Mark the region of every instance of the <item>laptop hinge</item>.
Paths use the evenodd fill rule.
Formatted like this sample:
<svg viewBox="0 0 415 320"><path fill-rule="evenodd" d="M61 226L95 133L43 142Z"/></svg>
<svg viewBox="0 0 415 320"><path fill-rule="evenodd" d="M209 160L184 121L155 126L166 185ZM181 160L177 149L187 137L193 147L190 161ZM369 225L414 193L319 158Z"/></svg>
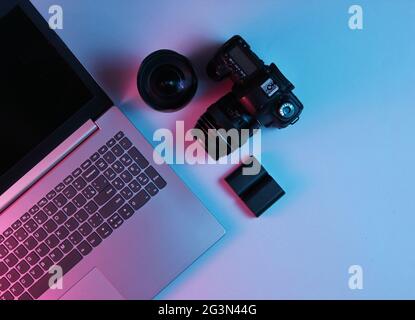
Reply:
<svg viewBox="0 0 415 320"><path fill-rule="evenodd" d="M89 120L77 130L69 137L50 153L46 157L27 173L3 194L0 197L0 213L8 207L15 201L25 192L29 189L74 150L94 133L99 127L91 120Z"/></svg>

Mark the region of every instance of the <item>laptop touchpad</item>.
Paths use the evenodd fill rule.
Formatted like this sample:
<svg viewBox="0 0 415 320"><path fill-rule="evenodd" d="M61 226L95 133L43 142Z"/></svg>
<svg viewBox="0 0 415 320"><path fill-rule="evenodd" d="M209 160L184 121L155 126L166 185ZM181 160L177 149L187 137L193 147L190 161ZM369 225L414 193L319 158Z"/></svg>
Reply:
<svg viewBox="0 0 415 320"><path fill-rule="evenodd" d="M125 300L118 291L113 286L109 281L99 270L95 268L69 290L64 296L59 299L64 300Z"/></svg>

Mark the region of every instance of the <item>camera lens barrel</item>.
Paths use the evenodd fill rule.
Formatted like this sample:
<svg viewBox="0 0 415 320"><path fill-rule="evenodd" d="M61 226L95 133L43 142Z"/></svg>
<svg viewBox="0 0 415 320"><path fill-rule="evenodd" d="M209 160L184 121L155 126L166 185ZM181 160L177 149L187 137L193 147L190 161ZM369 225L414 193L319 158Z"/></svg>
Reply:
<svg viewBox="0 0 415 320"><path fill-rule="evenodd" d="M198 82L193 66L187 58L171 50L161 50L154 52L144 59L139 70L137 80L137 84L139 92L144 101L150 106L159 111L167 112L179 110L188 104L194 96L197 90Z"/></svg>

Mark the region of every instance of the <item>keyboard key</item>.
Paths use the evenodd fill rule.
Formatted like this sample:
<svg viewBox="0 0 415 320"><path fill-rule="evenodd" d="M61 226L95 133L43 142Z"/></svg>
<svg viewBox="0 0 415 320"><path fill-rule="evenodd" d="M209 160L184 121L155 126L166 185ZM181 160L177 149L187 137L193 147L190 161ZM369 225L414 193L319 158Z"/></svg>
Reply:
<svg viewBox="0 0 415 320"><path fill-rule="evenodd" d="M90 158L90 160L94 162L98 160L100 156L99 153L94 153Z"/></svg>
<svg viewBox="0 0 415 320"><path fill-rule="evenodd" d="M29 271L30 267L28 263L27 262L23 260L24 261L22 261L18 264L17 264L15 269L22 275Z"/></svg>
<svg viewBox="0 0 415 320"><path fill-rule="evenodd" d="M48 216L52 216L54 214L58 211L58 209L54 203L49 203L49 204L45 206L44 211ZM56 199L58 203L62 203L60 201L61 199L59 195L58 197L53 200L55 201ZM65 199L63 195L62 196L65 200L64 199L64 203L66 203L66 197Z"/></svg>
<svg viewBox="0 0 415 320"><path fill-rule="evenodd" d="M77 250L73 250L57 264L61 267L63 271L63 275L67 274L68 272L82 260L82 256ZM41 278L37 281L35 283L28 291L31 296L35 299L40 298L49 288L50 274L47 273Z"/></svg>
<svg viewBox="0 0 415 320"><path fill-rule="evenodd" d="M141 189L141 185L140 184L137 180L134 180L129 184L129 188L135 193L136 193Z"/></svg>
<svg viewBox="0 0 415 320"><path fill-rule="evenodd" d="M123 219L117 214L115 214L109 218L108 221L108 222L112 228L114 230L119 228L123 223Z"/></svg>
<svg viewBox="0 0 415 320"><path fill-rule="evenodd" d="M73 217L71 218L65 222L65 227L71 232L75 230L79 225L78 221Z"/></svg>
<svg viewBox="0 0 415 320"><path fill-rule="evenodd" d="M102 241L101 237L95 232L89 236L88 235L87 240L92 247L97 247Z"/></svg>
<svg viewBox="0 0 415 320"><path fill-rule="evenodd" d="M26 292L22 294L18 299L20 301L30 301L34 299Z"/></svg>
<svg viewBox="0 0 415 320"><path fill-rule="evenodd" d="M118 190L122 190L120 189L124 188L125 184L121 179L121 177L120 179L119 177L115 179L112 184L113 184L113 186Z"/></svg>
<svg viewBox="0 0 415 320"><path fill-rule="evenodd" d="M108 180L112 181L116 176L116 174L112 168L108 168L104 173L104 175Z"/></svg>
<svg viewBox="0 0 415 320"><path fill-rule="evenodd" d="M44 271L49 271L50 267L52 267L54 264L52 260L48 257L43 258L40 262L39 265Z"/></svg>
<svg viewBox="0 0 415 320"><path fill-rule="evenodd" d="M18 243L18 241L12 236L10 237L9 238L5 240L4 244L8 250L13 250L17 247Z"/></svg>
<svg viewBox="0 0 415 320"><path fill-rule="evenodd" d="M156 186L160 189L164 188L166 185L167 184L159 174L154 168L150 166L150 167L145 170L145 171L149 178L153 181Z"/></svg>
<svg viewBox="0 0 415 320"><path fill-rule="evenodd" d="M91 182L92 181L99 175L99 171L96 166L91 166L90 168L85 171L82 175L82 176L87 182Z"/></svg>
<svg viewBox="0 0 415 320"><path fill-rule="evenodd" d="M21 283L16 283L10 288L10 292L15 296L13 297L17 297L19 296L24 292L24 288L19 284Z"/></svg>
<svg viewBox="0 0 415 320"><path fill-rule="evenodd" d="M9 281L4 277L0 279L0 292L3 292L7 290L10 286L11 285Z"/></svg>
<svg viewBox="0 0 415 320"><path fill-rule="evenodd" d="M31 215L29 213L25 213L20 219L21 222L24 223L29 220Z"/></svg>
<svg viewBox="0 0 415 320"><path fill-rule="evenodd" d="M129 200L133 195L133 192L127 187L125 187L125 188L121 190L121 194L125 200Z"/></svg>
<svg viewBox="0 0 415 320"><path fill-rule="evenodd" d="M88 199L92 199L97 193L95 189L91 186L87 186L82 192L83 195Z"/></svg>
<svg viewBox="0 0 415 320"><path fill-rule="evenodd" d="M53 232L57 229L58 225L57 226L56 222L52 219L48 220L43 226L44 230L48 233L52 233Z"/></svg>
<svg viewBox="0 0 415 320"><path fill-rule="evenodd" d="M124 171L125 168L120 161L116 161L116 162L112 164L112 168L115 172L119 174L123 171Z"/></svg>
<svg viewBox="0 0 415 320"><path fill-rule="evenodd" d="M118 212L123 219L126 220L130 218L134 213L134 209L129 206L131 205L125 204Z"/></svg>
<svg viewBox="0 0 415 320"><path fill-rule="evenodd" d="M120 140L119 144L121 145L124 150L128 150L129 149L132 147L132 144L130 140L126 137L124 137L124 138Z"/></svg>
<svg viewBox="0 0 415 320"><path fill-rule="evenodd" d="M71 184L73 181L74 179L71 175L67 177L64 179L64 184L67 185Z"/></svg>
<svg viewBox="0 0 415 320"><path fill-rule="evenodd" d="M14 235L16 239L20 242L24 241L28 236L28 234L25 230L24 228L21 228L17 230Z"/></svg>
<svg viewBox="0 0 415 320"><path fill-rule="evenodd" d="M133 176L132 175L129 171L125 170L120 176L124 183L128 183L132 181L133 180Z"/></svg>
<svg viewBox="0 0 415 320"><path fill-rule="evenodd" d="M92 233L93 231L92 227L86 222L85 223L81 225L78 229L79 232L85 237ZM101 220L102 222L102 219Z"/></svg>
<svg viewBox="0 0 415 320"><path fill-rule="evenodd" d="M109 185L106 189L100 192L94 199L96 203L100 206L104 205L107 201L111 199L117 192L117 190L111 185Z"/></svg>
<svg viewBox="0 0 415 320"><path fill-rule="evenodd" d="M124 151L121 146L117 145L115 145L111 150L114 154L115 156L120 157L124 152Z"/></svg>
<svg viewBox="0 0 415 320"><path fill-rule="evenodd" d="M59 193L65 189L65 185L62 183L61 183L57 186L56 186L54 190L58 193Z"/></svg>
<svg viewBox="0 0 415 320"><path fill-rule="evenodd" d="M5 277L6 277L9 282L13 283L17 281L20 277L20 275L17 271L16 269L13 269L11 270L7 273Z"/></svg>
<svg viewBox="0 0 415 320"><path fill-rule="evenodd" d="M73 215L77 210L76 206L71 202L70 202L62 208L63 213L67 216L68 216L68 217Z"/></svg>
<svg viewBox="0 0 415 320"><path fill-rule="evenodd" d="M67 187L63 192L64 196L68 199L69 199L69 200L73 198L77 193L76 189L71 185Z"/></svg>
<svg viewBox="0 0 415 320"><path fill-rule="evenodd" d="M86 241L83 241L77 248L80 253L84 256L88 255L92 250L92 248L90 244Z"/></svg>
<svg viewBox="0 0 415 320"><path fill-rule="evenodd" d="M128 170L133 176L137 176L140 172L141 170L138 166L137 164L133 163L128 169Z"/></svg>
<svg viewBox="0 0 415 320"><path fill-rule="evenodd" d="M20 283L24 288L28 288L29 287L34 283L34 279L29 275L31 274L27 274L25 275L20 279Z"/></svg>
<svg viewBox="0 0 415 320"><path fill-rule="evenodd" d="M81 175L82 171L82 169L78 168L72 172L72 176L75 178L76 178Z"/></svg>
<svg viewBox="0 0 415 320"><path fill-rule="evenodd" d="M113 147L116 143L116 140L114 139L110 139L106 144L107 147L109 148Z"/></svg>
<svg viewBox="0 0 415 320"><path fill-rule="evenodd" d="M129 204L134 208L132 209L137 210L139 209L143 206L150 200L150 196L148 194L145 190L143 190L141 191L129 201Z"/></svg>
<svg viewBox="0 0 415 320"><path fill-rule="evenodd" d="M106 188L109 184L109 181L102 175L93 181L92 185L96 190L96 191L100 192Z"/></svg>
<svg viewBox="0 0 415 320"><path fill-rule="evenodd" d="M60 211L55 215L53 216L53 220L59 225L63 223L67 220L67 216L61 211Z"/></svg>
<svg viewBox="0 0 415 320"><path fill-rule="evenodd" d="M36 205L32 207L29 211L30 214L32 215L38 212L40 209L37 205Z"/></svg>
<svg viewBox="0 0 415 320"><path fill-rule="evenodd" d="M83 163L81 164L81 168L84 170L88 169L92 164L92 161L88 159L89 160L87 160Z"/></svg>
<svg viewBox="0 0 415 320"><path fill-rule="evenodd" d="M143 186L145 186L149 181L149 179L145 173L142 173L138 176L137 181Z"/></svg>
<svg viewBox="0 0 415 320"><path fill-rule="evenodd" d="M132 147L128 152L129 156L130 155L134 162L138 164L141 169L142 169L146 168L149 164L149 163L145 157L140 153L136 147Z"/></svg>
<svg viewBox="0 0 415 320"><path fill-rule="evenodd" d="M10 266L10 268L14 266L18 263L18 258L12 253L10 253L4 260L4 261L9 268Z"/></svg>
<svg viewBox="0 0 415 320"><path fill-rule="evenodd" d="M91 199L91 201L87 203L84 207L84 208L88 214L92 214L96 212L98 209L98 208L97 204L93 201Z"/></svg>
<svg viewBox="0 0 415 320"><path fill-rule="evenodd" d="M115 139L118 140L122 139L124 137L124 133L121 131L119 132L115 135Z"/></svg>
<svg viewBox="0 0 415 320"><path fill-rule="evenodd" d="M2 295L0 295L0 300L14 300L14 296L8 291Z"/></svg>
<svg viewBox="0 0 415 320"><path fill-rule="evenodd" d="M48 200L52 200L57 194L55 190L53 190L49 192L46 196L46 197Z"/></svg>
<svg viewBox="0 0 415 320"><path fill-rule="evenodd" d="M94 228L97 228L103 221L103 220L100 214L96 213L88 219L89 224Z"/></svg>
<svg viewBox="0 0 415 320"><path fill-rule="evenodd" d="M149 183L146 187L145 185L145 189L151 196L155 196L158 192L158 189L157 188L153 183Z"/></svg>
<svg viewBox="0 0 415 320"><path fill-rule="evenodd" d="M23 259L28 253L28 251L24 245L20 245L15 249L14 253L18 259Z"/></svg>
<svg viewBox="0 0 415 320"><path fill-rule="evenodd" d="M41 268L40 266L36 265L35 267L30 270L29 274L35 279L37 279L41 277L44 273L44 272Z"/></svg>
<svg viewBox="0 0 415 320"><path fill-rule="evenodd" d="M125 202L123 198L119 195L116 195L102 208L98 211L105 220L107 218L116 212L124 203Z"/></svg>
<svg viewBox="0 0 415 320"><path fill-rule="evenodd" d="M7 249L4 245L0 245L0 259L2 259L9 253L9 249L8 251Z"/></svg>
<svg viewBox="0 0 415 320"><path fill-rule="evenodd" d="M68 201L64 195L63 194L59 194L53 199L53 203L59 208L63 207ZM50 214L47 212L45 212L49 215L50 215L53 214L51 210Z"/></svg>
<svg viewBox="0 0 415 320"><path fill-rule="evenodd" d="M87 184L85 180L81 177L80 177L74 181L73 186L74 186L76 190L81 191Z"/></svg>
<svg viewBox="0 0 415 320"><path fill-rule="evenodd" d="M97 232L100 236L102 239L106 239L108 237L112 234L112 230L110 226L107 223L103 223L97 230Z"/></svg>
<svg viewBox="0 0 415 320"><path fill-rule="evenodd" d="M101 155L105 154L108 150L108 147L104 146L102 146L98 151Z"/></svg>
<svg viewBox="0 0 415 320"><path fill-rule="evenodd" d="M26 258L26 261L32 266L33 266L39 262L40 258L35 252L31 252Z"/></svg>
<svg viewBox="0 0 415 320"><path fill-rule="evenodd" d="M108 165L106 161L101 158L102 159L99 159L96 163L96 165L100 171L103 171L108 168Z"/></svg>
<svg viewBox="0 0 415 320"><path fill-rule="evenodd" d="M79 194L73 199L73 203L79 208L83 206L84 206L87 201L85 197L81 194Z"/></svg>
<svg viewBox="0 0 415 320"><path fill-rule="evenodd" d="M42 258L48 254L50 250L48 246L46 244L42 243L35 249L35 252Z"/></svg>
<svg viewBox="0 0 415 320"><path fill-rule="evenodd" d="M74 216L79 223L82 223L87 220L89 216L88 215L85 211L85 210L82 209L78 211Z"/></svg>
<svg viewBox="0 0 415 320"><path fill-rule="evenodd" d="M38 242L36 240L32 235L23 242L23 244L28 250L33 250L36 246ZM35 233L35 234L41 232L39 231L44 229L42 229L38 229ZM46 238L46 234L45 232L45 236ZM1 259L1 254L0 257Z"/></svg>
<svg viewBox="0 0 415 320"><path fill-rule="evenodd" d="M18 220L12 224L12 228L15 230L16 230L21 227L22 223L20 220Z"/></svg>
<svg viewBox="0 0 415 320"><path fill-rule="evenodd" d="M131 165L133 162L132 158L127 154L123 154L120 159L120 160L123 165L127 167Z"/></svg>
<svg viewBox="0 0 415 320"><path fill-rule="evenodd" d="M13 229L11 228L6 229L3 233L3 236L7 238L8 237L13 234Z"/></svg>
<svg viewBox="0 0 415 320"><path fill-rule="evenodd" d="M34 233L33 234L34 238L39 242L43 241L47 236L47 235L46 231L42 228L40 228Z"/></svg>
<svg viewBox="0 0 415 320"><path fill-rule="evenodd" d="M5 263L1 261L0 262L0 276L3 276L9 269Z"/></svg>
<svg viewBox="0 0 415 320"><path fill-rule="evenodd" d="M46 198L42 198L37 204L38 206L42 208L44 206L48 203L48 200Z"/></svg>
<svg viewBox="0 0 415 320"><path fill-rule="evenodd" d="M72 250L73 246L71 242L67 239L65 240L59 245L59 249L65 254L66 254Z"/></svg>
<svg viewBox="0 0 415 320"><path fill-rule="evenodd" d="M111 164L116 161L116 158L114 154L110 151L108 151L105 155L104 153L103 159L109 164Z"/></svg>
<svg viewBox="0 0 415 320"><path fill-rule="evenodd" d="M57 229L59 230L56 230L55 234L58 238L59 240L63 240L69 235L69 231L68 230L65 226L62 226Z"/></svg>
<svg viewBox="0 0 415 320"><path fill-rule="evenodd" d="M52 235L49 236L45 241L46 245L47 244L50 249L53 249L55 247L59 244L59 240L56 236L52 234Z"/></svg>
<svg viewBox="0 0 415 320"><path fill-rule="evenodd" d="M48 216L42 211L40 211L36 214L35 214L33 218L37 224L43 224L46 220L47 222Z"/></svg>
<svg viewBox="0 0 415 320"><path fill-rule="evenodd" d="M70 242L74 245L76 246L77 245L81 242L83 238L81 234L77 231L76 231L70 235L69 238Z"/></svg>
<svg viewBox="0 0 415 320"><path fill-rule="evenodd" d="M49 256L55 263L61 260L63 257L64 256L62 252L57 248L55 248L50 254Z"/></svg>

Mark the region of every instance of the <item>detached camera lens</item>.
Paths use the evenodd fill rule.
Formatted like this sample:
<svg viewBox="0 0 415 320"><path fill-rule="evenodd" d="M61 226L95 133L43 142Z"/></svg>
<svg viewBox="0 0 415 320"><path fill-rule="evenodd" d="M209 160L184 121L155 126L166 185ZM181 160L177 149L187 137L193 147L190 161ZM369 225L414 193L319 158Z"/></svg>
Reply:
<svg viewBox="0 0 415 320"><path fill-rule="evenodd" d="M183 73L178 69L173 66L165 65L156 69L151 76L150 82L152 87L157 94L161 96L172 96L180 94L181 91L185 89L185 81Z"/></svg>
<svg viewBox="0 0 415 320"><path fill-rule="evenodd" d="M197 80L196 75L190 62L187 58L171 50L159 50L149 55L143 62L139 70L137 83L139 92L145 102L156 110L163 111L175 111L183 107L188 104L195 94L197 89Z"/></svg>
<svg viewBox="0 0 415 320"><path fill-rule="evenodd" d="M280 107L279 111L280 115L284 118L291 118L295 113L295 107L290 103L285 103Z"/></svg>

